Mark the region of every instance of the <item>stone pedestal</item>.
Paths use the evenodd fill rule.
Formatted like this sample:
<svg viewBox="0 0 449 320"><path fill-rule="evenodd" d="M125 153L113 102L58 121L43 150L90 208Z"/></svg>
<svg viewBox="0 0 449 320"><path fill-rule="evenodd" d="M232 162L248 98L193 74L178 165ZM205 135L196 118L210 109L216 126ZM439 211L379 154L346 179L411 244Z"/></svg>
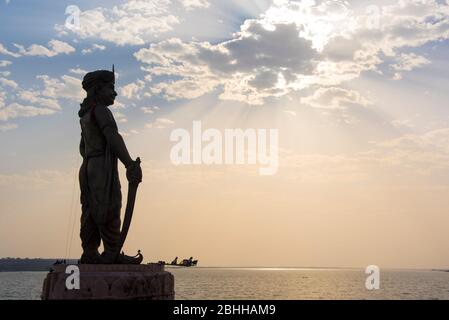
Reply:
<svg viewBox="0 0 449 320"><path fill-rule="evenodd" d="M135 265L91 265L81 264L76 266L79 268L79 279L80 289L75 289L69 290L66 286L66 278L71 275L66 273L66 269L69 265L62 264L54 266L52 271L48 273L43 285L43 289L41 297L44 300L86 300L109 299L117 299L130 300L134 299L153 300L173 300L175 295L174 290L174 278L172 274L164 270L164 266L157 264Z"/></svg>

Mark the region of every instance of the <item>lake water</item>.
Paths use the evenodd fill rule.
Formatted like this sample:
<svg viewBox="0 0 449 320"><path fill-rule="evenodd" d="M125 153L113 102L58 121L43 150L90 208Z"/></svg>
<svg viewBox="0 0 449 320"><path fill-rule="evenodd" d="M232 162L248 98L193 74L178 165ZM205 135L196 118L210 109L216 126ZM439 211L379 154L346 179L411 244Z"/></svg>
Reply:
<svg viewBox="0 0 449 320"><path fill-rule="evenodd" d="M387 270L381 271L379 290L369 291L365 288L366 275L363 270L333 269L305 269L251 268L186 268L180 269L171 268L166 269L174 274L175 280L176 299L247 299L251 300L280 299L288 299L292 300L303 299L442 299L449 300L449 272L405 270ZM0 299L39 299L45 272L0 272Z"/></svg>

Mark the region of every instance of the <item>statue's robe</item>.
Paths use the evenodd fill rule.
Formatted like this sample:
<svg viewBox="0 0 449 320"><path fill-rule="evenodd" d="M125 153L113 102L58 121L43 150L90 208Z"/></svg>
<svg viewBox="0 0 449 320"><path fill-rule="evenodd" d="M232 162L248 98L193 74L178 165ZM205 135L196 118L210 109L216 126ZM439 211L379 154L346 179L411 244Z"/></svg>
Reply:
<svg viewBox="0 0 449 320"><path fill-rule="evenodd" d="M79 178L81 193L82 214L81 221L81 237L84 254L91 257L98 255L98 248L102 239L105 252L113 252L118 244L120 236L120 214L122 199L118 170L118 158L113 153L102 131L107 127L119 130L111 111L106 106L98 105L96 106L83 106L80 111L81 139L80 150L83 160L79 173Z"/></svg>

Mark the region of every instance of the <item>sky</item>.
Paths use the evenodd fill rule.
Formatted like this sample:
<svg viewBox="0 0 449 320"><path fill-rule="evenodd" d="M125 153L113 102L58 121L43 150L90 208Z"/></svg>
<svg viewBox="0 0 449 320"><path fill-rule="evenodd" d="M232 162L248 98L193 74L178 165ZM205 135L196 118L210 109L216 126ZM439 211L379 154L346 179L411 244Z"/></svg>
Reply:
<svg viewBox="0 0 449 320"><path fill-rule="evenodd" d="M202 266L364 267L370 265L399 268L449 268L449 115L448 102L449 52L449 1L425 0L377 1L250 0L246 1L192 0L51 1L0 0L0 257L80 257L79 223L80 213L78 180L80 127L77 112L84 95L80 81L87 71L116 68L118 99L111 109L133 158L141 157L144 177L138 193L134 215L125 250L130 255L141 249L146 261L172 260L176 256L198 258ZM193 121L201 121L204 129L277 129L279 133L279 167L275 175L260 176L257 165L174 165L170 160L170 133L177 128L192 130ZM128 186L120 164L124 200Z"/></svg>

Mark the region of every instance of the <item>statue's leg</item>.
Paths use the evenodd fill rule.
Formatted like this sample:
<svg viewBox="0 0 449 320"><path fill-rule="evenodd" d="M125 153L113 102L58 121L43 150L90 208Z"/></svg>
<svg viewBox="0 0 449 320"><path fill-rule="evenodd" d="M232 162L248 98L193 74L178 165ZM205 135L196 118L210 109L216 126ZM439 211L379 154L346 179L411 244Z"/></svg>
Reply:
<svg viewBox="0 0 449 320"><path fill-rule="evenodd" d="M117 248L119 244L121 232L120 231L121 222L120 217L120 209L113 213L110 220L104 225L99 228L103 245L105 250L101 257L102 263L109 264L139 264L143 261L143 256L139 253L137 256L133 257L122 254L116 255L120 252L117 252Z"/></svg>
<svg viewBox="0 0 449 320"><path fill-rule="evenodd" d="M102 256L103 263L115 263L115 259L117 254L117 247L119 243L120 239L120 228L121 224L120 215L120 209L117 210L117 212L110 213L108 221L103 225L99 227L101 238L103 242L104 252Z"/></svg>
<svg viewBox="0 0 449 320"><path fill-rule="evenodd" d="M100 262L100 256L98 250L101 240L100 233L96 224L93 219L87 206L83 206L82 210L81 223L80 237L82 242L83 253L80 262L84 264L85 263L94 264Z"/></svg>
<svg viewBox="0 0 449 320"><path fill-rule="evenodd" d="M81 194L80 201L81 199L82 209L80 235L83 251L80 263L93 264L100 262L100 256L98 250L101 242L100 234L96 224L92 216L92 209L89 205L91 196L88 181L88 168L90 161L86 158L84 158L79 173L79 179Z"/></svg>

